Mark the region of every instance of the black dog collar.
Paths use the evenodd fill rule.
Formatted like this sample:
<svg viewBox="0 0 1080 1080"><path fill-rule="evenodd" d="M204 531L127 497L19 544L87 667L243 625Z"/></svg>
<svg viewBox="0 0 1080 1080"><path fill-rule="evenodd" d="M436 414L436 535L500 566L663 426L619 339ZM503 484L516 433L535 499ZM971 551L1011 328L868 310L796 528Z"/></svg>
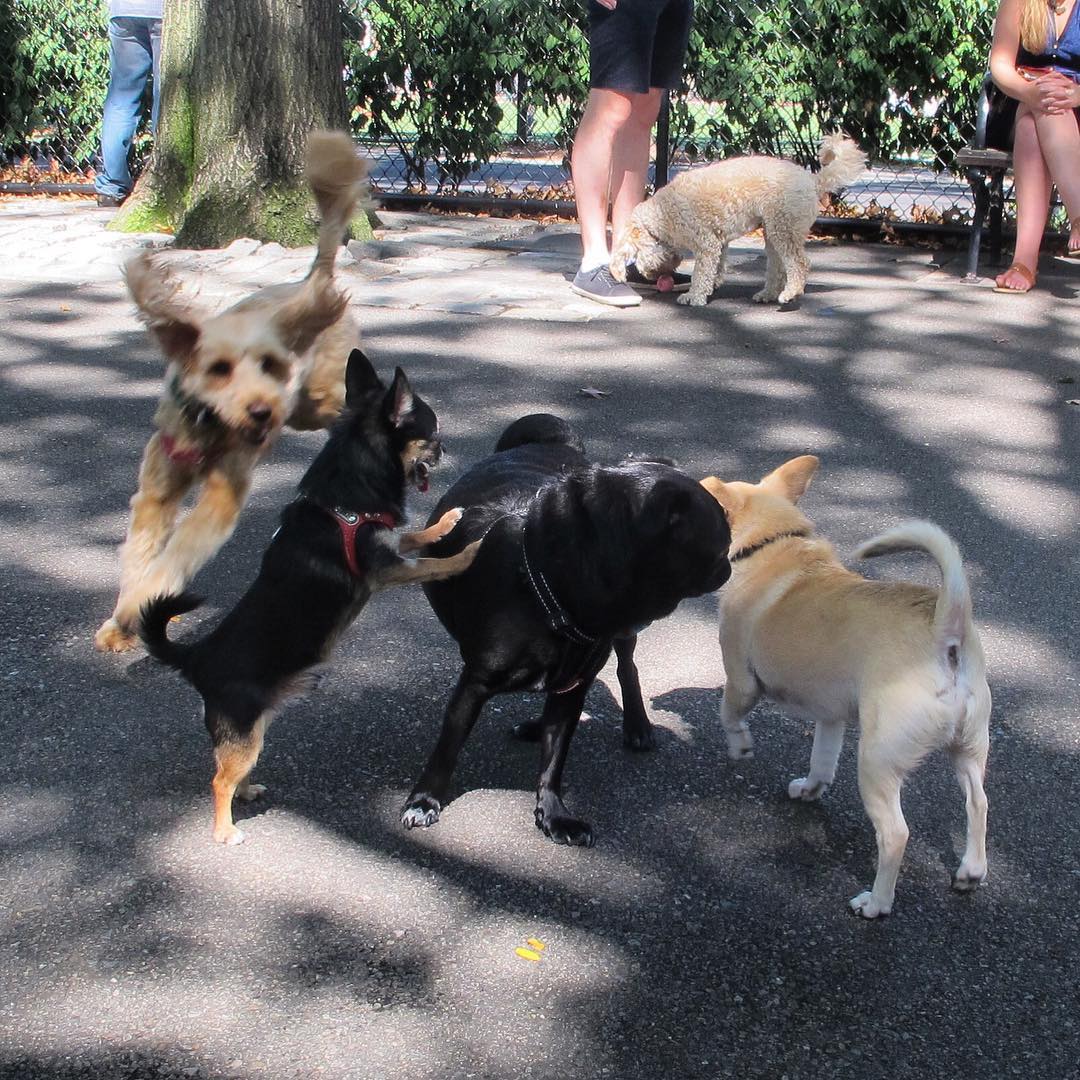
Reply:
<svg viewBox="0 0 1080 1080"><path fill-rule="evenodd" d="M552 631L579 644L590 645L596 643L597 638L582 631L574 622L568 611L559 601L539 566L530 561L527 549L527 529L528 525L527 520L523 526L521 549L525 576L541 608Z"/></svg>
<svg viewBox="0 0 1080 1080"><path fill-rule="evenodd" d="M776 534L747 547L741 548L733 554L729 555L729 562L736 562L751 556L767 546L777 541L788 538L805 538L810 534L807 529L783 532Z"/></svg>

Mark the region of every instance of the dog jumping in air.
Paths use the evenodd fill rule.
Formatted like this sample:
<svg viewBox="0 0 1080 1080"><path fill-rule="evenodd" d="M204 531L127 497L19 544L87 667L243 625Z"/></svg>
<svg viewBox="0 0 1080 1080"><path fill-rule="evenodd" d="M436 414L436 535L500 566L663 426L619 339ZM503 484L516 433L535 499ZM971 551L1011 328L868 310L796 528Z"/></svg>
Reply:
<svg viewBox="0 0 1080 1080"><path fill-rule="evenodd" d="M910 521L860 545L859 559L912 550L928 554L939 566L944 583L938 590L911 583L868 580L842 566L831 546L796 506L818 466L818 458L804 455L787 462L755 485L708 478L701 482L725 509L732 528L731 580L720 595L720 640L726 677L721 716L731 758L753 757L753 743L745 718L762 695L772 699L788 714L816 725L808 774L789 783L791 799L817 800L833 782L847 721L859 721L858 784L865 810L874 825L879 855L873 887L850 900L851 910L868 919L891 913L896 882L909 834L899 799L904 780L932 750L946 749L966 801L967 847L951 884L959 891L972 891L986 876L987 801L983 787L988 751L991 698L979 636L973 622L969 588L956 544L937 526L925 521Z"/></svg>
<svg viewBox="0 0 1080 1080"><path fill-rule="evenodd" d="M625 281L627 265L633 263L644 276L651 279L675 271L685 251L694 254L694 266L689 290L678 297L678 303L703 307L724 276L727 249L733 241L759 227L764 230L767 267L765 286L752 297L755 302L785 304L803 295L809 270L805 249L807 236L818 214L819 203L825 193L836 192L853 182L865 169L866 155L853 141L840 135L824 137L819 148L820 171L813 173L787 160L766 156L737 157L682 172L633 210L629 223L613 249L610 270L617 281Z"/></svg>
<svg viewBox="0 0 1080 1080"><path fill-rule="evenodd" d="M143 455L126 538L120 550L121 582L115 610L96 633L95 646L102 651L122 651L133 647L140 606L152 597L181 591L230 536L248 493L253 471L285 425L305 430L326 428L338 417L344 400L344 372L350 350L359 343L359 332L334 281L334 258L364 189L365 167L345 133L314 132L309 140L307 174L321 218L316 255L308 274L302 281L263 288L216 315L199 310L181 295L179 282L147 251L132 257L125 267L126 282L139 313L168 361L164 390L154 418L156 428ZM191 509L181 518L184 496L197 487L199 492Z"/></svg>

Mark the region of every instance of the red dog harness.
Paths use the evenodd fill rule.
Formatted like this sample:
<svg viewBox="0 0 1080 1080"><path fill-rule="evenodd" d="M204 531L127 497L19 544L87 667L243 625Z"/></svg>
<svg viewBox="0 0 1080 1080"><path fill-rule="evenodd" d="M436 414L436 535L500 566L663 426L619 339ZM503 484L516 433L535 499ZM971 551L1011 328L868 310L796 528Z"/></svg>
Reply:
<svg viewBox="0 0 1080 1080"><path fill-rule="evenodd" d="M345 558L350 573L356 578L362 578L362 573L356 553L356 536L360 528L371 525L393 530L397 524L397 517L387 512L370 512L360 513L333 508L323 507L337 523L341 532Z"/></svg>

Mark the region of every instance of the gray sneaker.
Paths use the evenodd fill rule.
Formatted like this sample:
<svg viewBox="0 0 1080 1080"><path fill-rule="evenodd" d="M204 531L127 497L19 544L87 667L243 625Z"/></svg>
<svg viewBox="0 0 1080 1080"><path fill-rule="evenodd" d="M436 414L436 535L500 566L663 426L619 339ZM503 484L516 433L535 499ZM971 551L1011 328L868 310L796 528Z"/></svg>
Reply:
<svg viewBox="0 0 1080 1080"><path fill-rule="evenodd" d="M641 297L628 285L615 281L607 265L602 265L588 271L578 270L571 287L574 292L597 302L611 306L620 307L636 306L641 304Z"/></svg>

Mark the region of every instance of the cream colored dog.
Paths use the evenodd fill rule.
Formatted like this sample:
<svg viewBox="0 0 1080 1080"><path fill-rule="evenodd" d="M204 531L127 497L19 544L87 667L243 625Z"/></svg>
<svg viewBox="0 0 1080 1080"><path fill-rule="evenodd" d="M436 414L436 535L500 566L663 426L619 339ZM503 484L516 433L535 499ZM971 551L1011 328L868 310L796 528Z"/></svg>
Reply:
<svg viewBox="0 0 1080 1080"><path fill-rule="evenodd" d="M677 297L679 303L702 307L723 279L727 249L731 242L759 227L764 228L767 263L765 287L752 296L756 303L786 303L802 295L810 268L804 251L807 235L817 216L820 198L827 192L835 192L851 183L864 171L866 156L852 140L833 134L822 140L818 155L823 168L816 175L789 161L765 156L737 157L681 173L633 211L629 224L615 245L609 269L618 281L626 281L626 266L632 262L647 279L673 271L687 250L695 259L689 291Z"/></svg>
<svg viewBox="0 0 1080 1080"><path fill-rule="evenodd" d="M307 174L321 217L317 249L309 273L302 281L267 286L217 314L201 310L183 296L179 282L147 251L133 256L125 266L125 279L142 321L147 325L168 362L165 386L154 420L156 428L144 451L125 541L120 550L121 582L113 613L96 632L95 645L102 651L123 651L136 645L135 628L141 605L154 597L178 592L230 537L249 490L253 471L285 425L298 429L325 429L339 416L344 399L344 372L350 352L359 342L359 330L334 282L335 256L365 186L366 166L344 132L313 132L309 140ZM181 517L182 502L193 488L199 493L189 512Z"/></svg>
<svg viewBox="0 0 1080 1080"><path fill-rule="evenodd" d="M879 860L873 887L850 900L851 909L869 919L892 910L896 880L909 834L899 797L904 778L934 749L947 749L966 800L968 840L952 886L961 891L973 890L987 875L985 846L987 802L982 786L988 750L991 701L979 638L972 620L970 595L957 547L939 527L924 521L909 522L863 544L856 553L861 558L903 551L925 551L939 563L944 581L940 592L916 584L870 581L842 567L830 543L814 535L813 525L795 506L818 466L818 458L806 455L789 461L755 485L708 478L702 482L726 510L732 530L732 577L720 594L720 639L726 676L721 716L731 758L752 757L754 744L744 719L762 695L770 697L792 716L815 722L815 731L808 775L791 781L787 792L792 799L815 800L832 784L848 719L859 718L858 781L864 806L875 827Z"/></svg>

